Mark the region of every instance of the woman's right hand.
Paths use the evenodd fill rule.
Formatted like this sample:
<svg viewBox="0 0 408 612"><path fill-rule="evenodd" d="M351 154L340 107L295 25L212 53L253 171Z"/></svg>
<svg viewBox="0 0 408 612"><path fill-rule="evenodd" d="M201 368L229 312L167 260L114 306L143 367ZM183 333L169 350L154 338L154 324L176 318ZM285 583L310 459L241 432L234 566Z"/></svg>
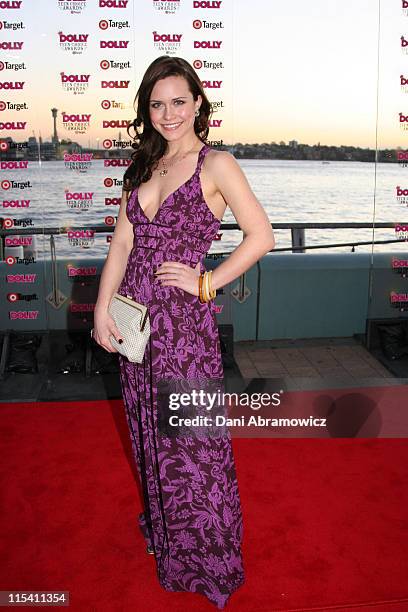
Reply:
<svg viewBox="0 0 408 612"><path fill-rule="evenodd" d="M107 309L103 309L95 308L94 315L94 325L92 337L95 341L107 351L113 353L119 352L110 344L110 337L113 336L117 342L122 343L123 339Z"/></svg>

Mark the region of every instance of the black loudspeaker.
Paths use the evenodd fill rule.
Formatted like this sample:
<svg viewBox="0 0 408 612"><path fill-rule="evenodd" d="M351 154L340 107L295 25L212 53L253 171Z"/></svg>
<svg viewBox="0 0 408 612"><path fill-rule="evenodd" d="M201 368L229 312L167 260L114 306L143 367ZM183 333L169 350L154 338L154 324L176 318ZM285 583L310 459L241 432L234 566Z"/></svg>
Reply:
<svg viewBox="0 0 408 612"><path fill-rule="evenodd" d="M401 359L408 354L408 319L386 319L372 320L368 321L367 348L371 350L380 348L384 356L388 359L393 361Z"/></svg>
<svg viewBox="0 0 408 612"><path fill-rule="evenodd" d="M25 373L34 374L38 372L38 367L36 353L41 343L41 336L34 334L23 333L25 334L12 333L10 337L9 353L7 361L6 371L9 372L27 374Z"/></svg>

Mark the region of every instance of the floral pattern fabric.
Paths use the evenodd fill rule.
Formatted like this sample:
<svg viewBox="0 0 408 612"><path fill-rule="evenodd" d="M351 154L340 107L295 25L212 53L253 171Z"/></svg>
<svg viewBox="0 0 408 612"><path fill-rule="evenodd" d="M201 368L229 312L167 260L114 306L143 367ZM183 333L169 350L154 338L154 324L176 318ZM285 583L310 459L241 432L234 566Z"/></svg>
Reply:
<svg viewBox="0 0 408 612"><path fill-rule="evenodd" d="M143 491L144 510L139 517L139 525L146 541L154 549L159 582L167 591L189 591L203 594L221 610L229 597L244 581L241 547L243 532L241 508L230 435L228 430L218 437L183 435L169 438L158 431L158 384L161 379L219 380L222 390L223 370L214 302L201 304L198 297L173 286L162 286L153 272L161 262L173 260L194 267L200 262L200 272L205 271L203 259L218 231L221 223L208 208L201 189L200 172L204 157L211 147L205 144L200 150L195 173L163 202L152 220L148 220L139 203L137 187L132 193L127 204L127 215L133 225L134 241L124 277L118 291L148 306L151 332L142 364L132 363L120 355L120 373L127 420L135 459Z"/></svg>

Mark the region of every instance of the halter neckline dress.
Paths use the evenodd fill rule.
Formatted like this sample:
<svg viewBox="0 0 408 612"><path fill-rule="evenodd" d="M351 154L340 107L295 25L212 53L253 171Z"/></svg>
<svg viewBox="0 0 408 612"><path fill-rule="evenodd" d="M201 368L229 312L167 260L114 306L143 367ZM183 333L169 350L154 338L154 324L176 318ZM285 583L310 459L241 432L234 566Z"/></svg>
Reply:
<svg viewBox="0 0 408 612"><path fill-rule="evenodd" d="M128 260L125 274L118 291L148 306L151 331L142 364L132 363L120 355L120 373L126 416L132 443L132 448L142 486L144 510L139 517L139 525L147 544L153 547L159 582L167 591L189 591L203 594L221 610L229 597L244 581L241 547L243 532L242 514L231 441L229 432L218 439L183 436L169 437L158 434L158 384L161 379L223 379L223 369L214 302L200 303L199 298L177 287L161 285L153 272L162 261L178 261L194 268L200 261L200 272L205 271L203 260L220 228L220 222L205 203L200 180L200 172L205 156L212 148L205 143L199 152L195 173L163 201L151 222L140 206L137 187L132 193L127 204L127 216L133 226L134 242Z"/></svg>

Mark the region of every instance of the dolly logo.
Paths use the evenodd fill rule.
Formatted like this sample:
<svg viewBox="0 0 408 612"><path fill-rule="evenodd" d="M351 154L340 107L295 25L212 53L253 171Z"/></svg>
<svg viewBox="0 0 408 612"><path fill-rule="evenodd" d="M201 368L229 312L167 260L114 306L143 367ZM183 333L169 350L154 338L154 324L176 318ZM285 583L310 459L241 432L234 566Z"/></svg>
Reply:
<svg viewBox="0 0 408 612"><path fill-rule="evenodd" d="M77 55L82 54L87 47L87 45L89 34L66 34L59 30L58 34L59 38L59 42L61 49L71 52L73 55Z"/></svg>
<svg viewBox="0 0 408 612"><path fill-rule="evenodd" d="M103 129L110 128L114 128L118 129L120 128L124 128L126 129L130 124L130 120L124 119L112 119L110 120L103 120L102 125Z"/></svg>
<svg viewBox="0 0 408 612"><path fill-rule="evenodd" d="M408 16L408 1L406 0L401 0L402 10L402 11L405 16Z"/></svg>
<svg viewBox="0 0 408 612"><path fill-rule="evenodd" d="M390 295L390 302L392 307L397 308L402 312L406 310L408 310L408 293L403 293L392 291Z"/></svg>
<svg viewBox="0 0 408 612"><path fill-rule="evenodd" d="M401 167L407 167L408 165L408 150L397 150L396 152L396 156L398 163Z"/></svg>
<svg viewBox="0 0 408 612"><path fill-rule="evenodd" d="M404 240L404 241L408 239L408 227L407 225L403 225L397 224L394 229L395 230L396 238L399 240Z"/></svg>
<svg viewBox="0 0 408 612"><path fill-rule="evenodd" d="M72 14L81 14L82 10L86 7L87 0L58 0L58 5L61 10L69 12Z"/></svg>
<svg viewBox="0 0 408 612"><path fill-rule="evenodd" d="M99 0L99 7L102 8L113 8L126 9L128 2L128 0Z"/></svg>
<svg viewBox="0 0 408 612"><path fill-rule="evenodd" d="M60 73L61 79L61 83L64 91L76 94L81 94L85 93L89 86L90 74L67 74L63 72Z"/></svg>
<svg viewBox="0 0 408 612"><path fill-rule="evenodd" d="M130 159L115 158L112 158L108 159L104 159L104 167L128 167L132 162L132 160Z"/></svg>
<svg viewBox="0 0 408 612"><path fill-rule="evenodd" d="M78 276L82 277L95 276L97 275L98 271L96 267L95 266L79 268L74 267L76 266L68 265L67 270L68 278L78 278Z"/></svg>
<svg viewBox="0 0 408 612"><path fill-rule="evenodd" d="M2 203L3 208L28 208L30 205L30 200L3 200Z"/></svg>
<svg viewBox="0 0 408 612"><path fill-rule="evenodd" d="M1 170L27 170L28 168L28 161L24 160L20 160L22 161L4 161L0 162L0 166Z"/></svg>
<svg viewBox="0 0 408 612"><path fill-rule="evenodd" d="M153 31L153 42L156 49L162 53L171 55L177 53L181 44L181 39L184 34L168 33L160 33L156 31Z"/></svg>
<svg viewBox="0 0 408 612"><path fill-rule="evenodd" d="M69 169L81 172L85 172L91 167L93 155L92 153L84 153L72 154L64 153L64 164L67 169Z"/></svg>
<svg viewBox="0 0 408 612"><path fill-rule="evenodd" d="M0 2L0 8L3 9L20 9L22 5L22 0L4 0Z"/></svg>
<svg viewBox="0 0 408 612"><path fill-rule="evenodd" d="M27 320L34 320L38 318L39 310L34 310L36 311L10 311L9 314L9 318L12 320L20 319Z"/></svg>
<svg viewBox="0 0 408 612"><path fill-rule="evenodd" d="M65 190L65 197L66 203L68 208L72 210L76 210L80 212L85 211L90 209L93 204L93 192L70 192L69 190Z"/></svg>
<svg viewBox="0 0 408 612"><path fill-rule="evenodd" d="M391 265L393 270L393 271L400 275L404 278L407 278L408 272L408 260L404 259L399 259L394 257L393 256Z"/></svg>
<svg viewBox="0 0 408 612"><path fill-rule="evenodd" d="M408 77L407 79L404 75L400 75L400 84L402 93L408 93Z"/></svg>
<svg viewBox="0 0 408 612"><path fill-rule="evenodd" d="M74 132L76 134L82 134L86 133L90 126L90 122L91 114L69 114L62 110L62 119L64 128L68 131Z"/></svg>
<svg viewBox="0 0 408 612"><path fill-rule="evenodd" d="M408 189L404 189L397 185L396 190L396 194L397 202L406 206L408 206Z"/></svg>
<svg viewBox="0 0 408 612"><path fill-rule="evenodd" d="M193 45L195 50L197 48L208 49L220 49L222 44L222 41L218 40L194 40Z"/></svg>
<svg viewBox="0 0 408 612"><path fill-rule="evenodd" d="M94 230L88 230L83 229L79 230L67 230L67 236L70 247L89 248L94 245L94 234L95 234Z"/></svg>
<svg viewBox="0 0 408 612"><path fill-rule="evenodd" d="M153 0L153 8L163 14L175 14L179 10L180 4L180 0Z"/></svg>
<svg viewBox="0 0 408 612"><path fill-rule="evenodd" d="M0 90L3 90L14 91L21 90L20 91L24 89L25 81L2 81L4 82L0 82Z"/></svg>
<svg viewBox="0 0 408 612"><path fill-rule="evenodd" d="M407 39L402 35L400 38L400 45L403 53L408 55L408 39Z"/></svg>
<svg viewBox="0 0 408 612"><path fill-rule="evenodd" d="M29 274L8 274L6 275L6 279L7 283L35 283L37 274L36 273L33 273Z"/></svg>
<svg viewBox="0 0 408 612"><path fill-rule="evenodd" d="M19 237L15 236L5 237L5 245L8 246L31 246L32 244L32 236L21 236Z"/></svg>
<svg viewBox="0 0 408 612"><path fill-rule="evenodd" d="M219 9L221 8L222 0L193 0L193 8L210 9Z"/></svg>
<svg viewBox="0 0 408 612"><path fill-rule="evenodd" d="M406 114L400 112L399 115L399 122L400 128L404 131L408 131L408 115L404 115Z"/></svg>

